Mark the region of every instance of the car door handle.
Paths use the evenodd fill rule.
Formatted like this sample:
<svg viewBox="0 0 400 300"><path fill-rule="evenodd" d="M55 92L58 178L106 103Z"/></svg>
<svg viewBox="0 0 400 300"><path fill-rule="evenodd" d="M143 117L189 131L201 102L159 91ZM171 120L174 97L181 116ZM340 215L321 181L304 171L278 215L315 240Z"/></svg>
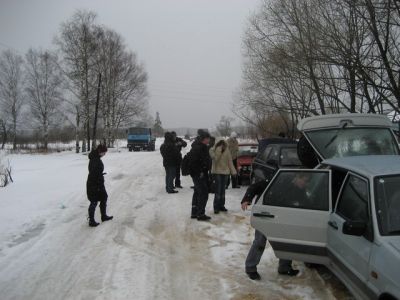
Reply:
<svg viewBox="0 0 400 300"><path fill-rule="evenodd" d="M332 221L329 221L328 224L330 226L336 230L338 230L338 226L336 222Z"/></svg>
<svg viewBox="0 0 400 300"><path fill-rule="evenodd" d="M269 218L273 218L276 217L268 212L263 212L261 213L253 213L254 218L255 217Z"/></svg>

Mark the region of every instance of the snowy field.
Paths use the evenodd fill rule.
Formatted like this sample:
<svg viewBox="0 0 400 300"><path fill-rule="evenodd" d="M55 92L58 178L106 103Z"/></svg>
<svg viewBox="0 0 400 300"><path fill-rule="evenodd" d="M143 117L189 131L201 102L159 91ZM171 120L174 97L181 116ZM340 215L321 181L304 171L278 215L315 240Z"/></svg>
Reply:
<svg viewBox="0 0 400 300"><path fill-rule="evenodd" d="M85 192L88 160L87 155L76 154L71 151L46 155L38 154L9 155L13 171L14 183L0 190L0 299L172 299L244 299L248 300L269 299L344 299L350 297L343 287L332 284L328 274L323 275L312 269L308 269L301 263L294 263L302 272L295 278L277 275L277 261L269 245L258 268L263 280L257 282L249 280L244 272L244 261L255 231L249 225L250 212L241 212L240 201L246 188L227 190L227 214L213 215L211 194L206 211L213 219L208 223L190 219L192 189L190 177L182 177L183 190L176 194L165 194L164 171L159 151L151 152L128 152L126 148L111 149L104 158L106 187L109 195L108 211L115 219L93 228L88 227L86 219L88 203ZM98 209L95 218L100 221Z"/></svg>

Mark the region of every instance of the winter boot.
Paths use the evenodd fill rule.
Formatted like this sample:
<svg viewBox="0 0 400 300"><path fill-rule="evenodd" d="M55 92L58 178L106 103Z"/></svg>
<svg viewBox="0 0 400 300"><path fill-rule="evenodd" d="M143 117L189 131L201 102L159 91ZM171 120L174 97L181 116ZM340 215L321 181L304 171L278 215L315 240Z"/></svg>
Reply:
<svg viewBox="0 0 400 300"><path fill-rule="evenodd" d="M106 206L107 206L105 201L104 201L100 202L101 219L103 223L104 222L110 220L114 219L113 218L113 216L108 216L106 212Z"/></svg>
<svg viewBox="0 0 400 300"><path fill-rule="evenodd" d="M89 220L89 226L91 227L95 227L99 225L100 223L97 222L93 219L88 218Z"/></svg>
<svg viewBox="0 0 400 300"><path fill-rule="evenodd" d="M90 227L95 227L99 225L100 224L96 222L94 218L96 206L97 206L97 202L91 202L88 209L88 223Z"/></svg>

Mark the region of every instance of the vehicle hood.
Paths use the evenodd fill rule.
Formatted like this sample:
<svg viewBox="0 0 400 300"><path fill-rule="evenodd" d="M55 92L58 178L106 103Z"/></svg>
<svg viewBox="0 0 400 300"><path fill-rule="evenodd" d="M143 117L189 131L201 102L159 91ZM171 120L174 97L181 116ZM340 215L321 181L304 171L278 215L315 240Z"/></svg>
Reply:
<svg viewBox="0 0 400 300"><path fill-rule="evenodd" d="M333 114L306 118L301 120L298 124L298 129L302 132L321 160L337 157L342 157L364 155L398 155L400 151L394 135L392 131L392 124L387 116L372 114Z"/></svg>
<svg viewBox="0 0 400 300"><path fill-rule="evenodd" d="M254 157L250 156L240 156L237 158L237 162L238 166L245 165L251 165L253 161Z"/></svg>

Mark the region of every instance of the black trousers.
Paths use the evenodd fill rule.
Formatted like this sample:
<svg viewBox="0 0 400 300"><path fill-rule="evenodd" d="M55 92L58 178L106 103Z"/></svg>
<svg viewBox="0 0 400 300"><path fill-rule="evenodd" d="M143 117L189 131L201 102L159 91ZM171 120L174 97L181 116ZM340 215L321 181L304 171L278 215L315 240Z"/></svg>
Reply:
<svg viewBox="0 0 400 300"><path fill-rule="evenodd" d="M180 178L181 174L181 163L179 163L176 168L175 181L175 187L177 187L181 186L181 182Z"/></svg>
<svg viewBox="0 0 400 300"><path fill-rule="evenodd" d="M192 206L191 215L194 216L200 216L205 214L205 209L207 204L208 198L208 178L205 174L203 177L197 176L192 176L192 178L194 185L194 191L192 199Z"/></svg>
<svg viewBox="0 0 400 300"><path fill-rule="evenodd" d="M106 195L108 194L104 191L100 193L95 197L91 196L89 200L90 202L90 204L88 210L89 219L92 220L94 220L95 212L98 202L100 202L100 206L99 204L101 215L102 217L107 215L106 211L108 195Z"/></svg>

